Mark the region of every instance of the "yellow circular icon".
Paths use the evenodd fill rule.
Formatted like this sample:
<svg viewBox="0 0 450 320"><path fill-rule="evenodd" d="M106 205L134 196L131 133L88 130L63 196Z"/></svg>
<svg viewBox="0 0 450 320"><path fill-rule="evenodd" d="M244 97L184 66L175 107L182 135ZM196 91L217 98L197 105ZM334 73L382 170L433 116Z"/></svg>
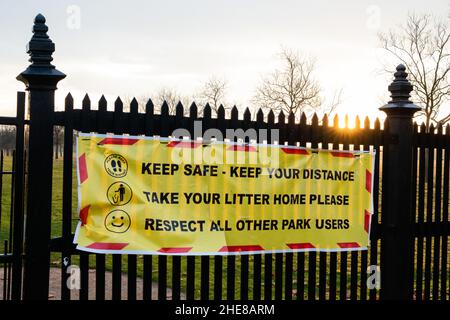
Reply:
<svg viewBox="0 0 450 320"><path fill-rule="evenodd" d="M115 206L121 206L126 204L131 200L133 193L132 195L132 190L130 186L124 182L122 181L121 181L111 184L107 191L107 197L110 203Z"/></svg>
<svg viewBox="0 0 450 320"><path fill-rule="evenodd" d="M111 154L105 159L104 166L106 171L109 175L113 177L118 178L124 177L127 173L128 169L128 164L125 158L122 156L118 154Z"/></svg>
<svg viewBox="0 0 450 320"><path fill-rule="evenodd" d="M105 227L108 231L116 233L122 233L126 232L129 228L131 224L131 219L130 217L125 211L121 210L114 210L107 215L104 222Z"/></svg>

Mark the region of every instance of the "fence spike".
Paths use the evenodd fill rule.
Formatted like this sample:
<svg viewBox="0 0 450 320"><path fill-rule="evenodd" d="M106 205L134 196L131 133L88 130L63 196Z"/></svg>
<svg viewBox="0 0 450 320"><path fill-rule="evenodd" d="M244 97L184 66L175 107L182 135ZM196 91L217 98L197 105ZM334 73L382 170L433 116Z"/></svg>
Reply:
<svg viewBox="0 0 450 320"><path fill-rule="evenodd" d="M275 116L273 110L271 109L268 114L268 122L269 124L273 124L274 122Z"/></svg>
<svg viewBox="0 0 450 320"><path fill-rule="evenodd" d="M176 117L181 118L183 117L184 113L184 108L181 102L182 101L179 101L176 106Z"/></svg>
<svg viewBox="0 0 450 320"><path fill-rule="evenodd" d="M333 126L334 128L338 128L339 126L339 119L337 114L336 114L333 119Z"/></svg>
<svg viewBox="0 0 450 320"><path fill-rule="evenodd" d="M217 111L217 118L220 119L224 119L225 117L225 109L223 105L221 103Z"/></svg>
<svg viewBox="0 0 450 320"><path fill-rule="evenodd" d="M195 119L197 118L198 110L197 106L196 106L195 102L192 102L192 103L189 109L189 116L191 119Z"/></svg>
<svg viewBox="0 0 450 320"><path fill-rule="evenodd" d="M248 107L247 107L244 112L244 120L246 121L250 121L251 119L251 113Z"/></svg>
<svg viewBox="0 0 450 320"><path fill-rule="evenodd" d="M90 108L90 103L91 105L90 99L88 95L89 94L85 94L85 95L82 101L82 109L85 110L89 110Z"/></svg>
<svg viewBox="0 0 450 320"><path fill-rule="evenodd" d="M295 114L291 111L290 110L288 117L288 123L290 124L294 124L295 122Z"/></svg>
<svg viewBox="0 0 450 320"><path fill-rule="evenodd" d="M234 106L233 107L231 111L231 119L236 120L238 119L239 115L238 109L237 109L236 105Z"/></svg>
<svg viewBox="0 0 450 320"><path fill-rule="evenodd" d="M70 92L66 95L65 99L67 99L65 100L69 99L73 100L73 97Z"/></svg>
<svg viewBox="0 0 450 320"><path fill-rule="evenodd" d="M73 97L71 93L69 92L66 96L64 100L64 101L68 102L66 101L72 101L73 104Z"/></svg>
<svg viewBox="0 0 450 320"><path fill-rule="evenodd" d="M64 105L64 107L66 111L70 111L73 110L73 98L71 94L69 93L68 93L65 98Z"/></svg>
<svg viewBox="0 0 450 320"><path fill-rule="evenodd" d="M137 98L133 98L130 104L130 112L133 113L138 113L138 103L136 99Z"/></svg>
<svg viewBox="0 0 450 320"><path fill-rule="evenodd" d="M355 129L360 129L361 127L361 122L358 114L355 119Z"/></svg>
<svg viewBox="0 0 450 320"><path fill-rule="evenodd" d="M169 115L169 107L166 101L167 100L164 100L162 105L161 108L161 115Z"/></svg>
<svg viewBox="0 0 450 320"><path fill-rule="evenodd" d="M122 112L123 110L123 103L121 99L119 98L121 97L117 97L116 101L115 99L114 107L114 111L117 112Z"/></svg>
<svg viewBox="0 0 450 320"><path fill-rule="evenodd" d="M318 126L318 117L316 112L314 112L312 119L312 125L314 126Z"/></svg>
<svg viewBox="0 0 450 320"><path fill-rule="evenodd" d="M329 125L328 115L325 113L322 120L322 126L324 127L328 127Z"/></svg>
<svg viewBox="0 0 450 320"><path fill-rule="evenodd" d="M366 116L364 120L364 128L366 129L370 129L370 120L368 116Z"/></svg>
<svg viewBox="0 0 450 320"><path fill-rule="evenodd" d="M429 133L434 134L435 132L435 127L433 123L432 122L429 129Z"/></svg>
<svg viewBox="0 0 450 320"><path fill-rule="evenodd" d="M285 122L285 115L283 110L281 110L278 115L278 123L280 124L284 124Z"/></svg>
<svg viewBox="0 0 450 320"><path fill-rule="evenodd" d="M437 127L437 133L440 135L442 135L443 131L443 127L442 123L439 123Z"/></svg>
<svg viewBox="0 0 450 320"><path fill-rule="evenodd" d="M99 100L98 104L99 110L106 111L107 107L107 101L104 95L103 94Z"/></svg>
<svg viewBox="0 0 450 320"><path fill-rule="evenodd" d="M375 120L374 124L374 128L377 130L381 130L380 129L381 124L379 119L378 116Z"/></svg>
<svg viewBox="0 0 450 320"><path fill-rule="evenodd" d="M257 122L261 122L260 123L264 121L264 114L261 108L259 108L257 112L256 118Z"/></svg>
<svg viewBox="0 0 450 320"><path fill-rule="evenodd" d="M154 105L151 99L148 99L147 103L146 104L146 113L149 114L153 114L154 110Z"/></svg>
<svg viewBox="0 0 450 320"><path fill-rule="evenodd" d="M422 133L426 133L426 128L425 123L421 122L423 123L420 125L420 132Z"/></svg>
<svg viewBox="0 0 450 320"><path fill-rule="evenodd" d="M446 127L445 131L446 135L450 135L450 123L446 125Z"/></svg>
<svg viewBox="0 0 450 320"><path fill-rule="evenodd" d="M307 117L305 113L303 111L300 118L300 124L301 126L305 126L307 123Z"/></svg>
<svg viewBox="0 0 450 320"><path fill-rule="evenodd" d="M418 132L418 129L419 127L416 121L415 123L414 121L413 126L413 132L416 133Z"/></svg>
<svg viewBox="0 0 450 320"><path fill-rule="evenodd" d="M208 104L210 103L206 103L206 104L203 110L203 118L208 119L210 119L212 114L212 109L210 105Z"/></svg>

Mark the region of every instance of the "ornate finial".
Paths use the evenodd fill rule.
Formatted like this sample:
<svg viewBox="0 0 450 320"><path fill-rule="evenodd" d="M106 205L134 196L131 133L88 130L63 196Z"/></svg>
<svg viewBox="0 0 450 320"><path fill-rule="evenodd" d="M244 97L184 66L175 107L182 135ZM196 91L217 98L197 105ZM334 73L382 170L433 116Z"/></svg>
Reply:
<svg viewBox="0 0 450 320"><path fill-rule="evenodd" d="M413 89L413 87L407 78L408 74L404 65L398 65L394 74L394 79L390 86L389 84L388 90L391 92L391 99L390 103L411 103L410 99L410 93Z"/></svg>
<svg viewBox="0 0 450 320"><path fill-rule="evenodd" d="M34 24L32 29L33 35L27 46L27 52L30 56L29 61L31 65L17 77L18 80L24 82L29 90L32 87L37 88L56 89L57 82L64 78L65 74L57 70L50 62L53 60L52 55L55 50L55 45L49 37L47 33L48 29L45 18L42 14L38 14L34 20Z"/></svg>
<svg viewBox="0 0 450 320"><path fill-rule="evenodd" d="M29 60L33 66L40 66L53 67L50 63L53 59L52 54L55 50L55 46L54 44L47 34L48 28L46 24L45 25L46 19L42 14L38 14L34 20L34 24L32 29L33 35L30 41L27 46L27 52L30 56Z"/></svg>
<svg viewBox="0 0 450 320"><path fill-rule="evenodd" d="M391 94L391 100L385 105L378 109L385 112L389 115L411 116L422 108L414 104L409 100L410 96L410 93L413 89L413 87L407 78L408 75L406 71L406 68L403 64L398 65L394 74L394 81L387 87Z"/></svg>

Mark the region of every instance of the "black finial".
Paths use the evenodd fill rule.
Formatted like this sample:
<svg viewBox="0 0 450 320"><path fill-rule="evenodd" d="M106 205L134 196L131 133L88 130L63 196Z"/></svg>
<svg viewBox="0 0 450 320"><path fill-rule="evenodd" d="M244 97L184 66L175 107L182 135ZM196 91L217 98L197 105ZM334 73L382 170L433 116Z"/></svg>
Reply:
<svg viewBox="0 0 450 320"><path fill-rule="evenodd" d="M385 112L389 115L411 116L418 111L422 109L410 101L410 93L413 89L412 85L407 78L408 74L404 65L398 65L394 74L394 81L387 87L391 94L391 100L385 105L378 109Z"/></svg>
<svg viewBox="0 0 450 320"><path fill-rule="evenodd" d="M393 82L389 85L388 89L391 93L391 99L390 103L411 103L410 99L410 93L413 89L413 87L407 78L408 74L406 71L406 67L402 64L398 65L394 74L394 78Z"/></svg>
<svg viewBox="0 0 450 320"><path fill-rule="evenodd" d="M48 28L46 24L45 25L46 19L42 14L38 14L34 20L34 24L32 29L33 35L30 41L27 46L27 52L30 56L29 60L33 66L40 66L53 67L50 63L53 59L52 54L55 50L55 46L54 44L47 34Z"/></svg>
<svg viewBox="0 0 450 320"><path fill-rule="evenodd" d="M27 46L27 52L30 56L29 61L31 65L17 77L18 80L24 82L28 89L32 87L52 88L56 89L57 82L64 78L65 74L57 70L50 62L53 60L52 55L55 50L55 45L49 37L47 33L48 29L47 25L45 24L46 20L42 14L38 14L34 20L34 24L32 29L33 35Z"/></svg>

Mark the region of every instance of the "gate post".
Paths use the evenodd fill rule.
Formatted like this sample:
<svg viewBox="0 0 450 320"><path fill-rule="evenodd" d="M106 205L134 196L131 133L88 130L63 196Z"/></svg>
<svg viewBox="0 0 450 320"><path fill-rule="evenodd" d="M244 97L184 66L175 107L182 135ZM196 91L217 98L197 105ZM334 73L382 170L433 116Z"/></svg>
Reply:
<svg viewBox="0 0 450 320"><path fill-rule="evenodd" d="M48 300L49 272L49 262L50 256L49 245L51 226L52 178L53 128L54 96L57 83L66 76L56 69L51 63L55 46L47 34L48 28L45 23L44 15L39 14L34 18L33 35L27 47L27 52L30 56L31 65L16 78L25 84L28 92L29 114L29 147L27 201L25 241L24 285L23 298L27 300Z"/></svg>
<svg viewBox="0 0 450 320"><path fill-rule="evenodd" d="M394 74L394 80L388 88L391 93L391 101L379 109L387 114L385 125L386 137L383 147L383 200L381 250L381 290L380 295L382 300L402 300L413 299L413 281L414 243L413 226L415 218L411 205L413 198L412 192L413 176L412 168L413 154L413 124L412 117L420 108L409 100L413 87L408 80L405 66L398 65Z"/></svg>

